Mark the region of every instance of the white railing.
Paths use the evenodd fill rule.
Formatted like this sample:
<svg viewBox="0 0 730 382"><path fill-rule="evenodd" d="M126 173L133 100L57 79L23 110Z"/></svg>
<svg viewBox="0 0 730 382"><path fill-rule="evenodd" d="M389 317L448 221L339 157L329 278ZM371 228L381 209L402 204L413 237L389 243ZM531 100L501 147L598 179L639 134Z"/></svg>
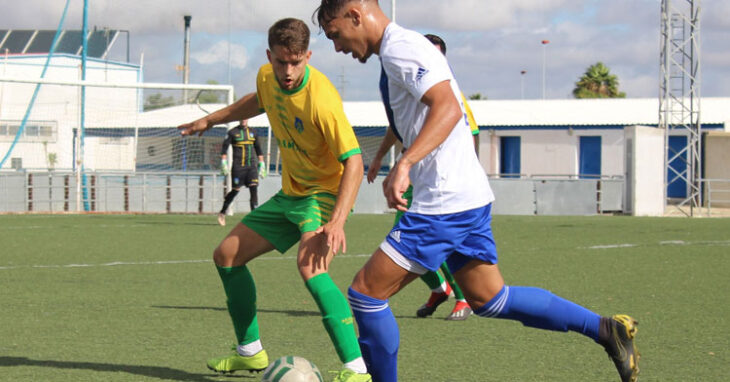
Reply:
<svg viewBox="0 0 730 382"><path fill-rule="evenodd" d="M712 209L726 208L730 208L730 179L700 179L701 186L704 190L704 205L707 210L707 216L712 216Z"/></svg>

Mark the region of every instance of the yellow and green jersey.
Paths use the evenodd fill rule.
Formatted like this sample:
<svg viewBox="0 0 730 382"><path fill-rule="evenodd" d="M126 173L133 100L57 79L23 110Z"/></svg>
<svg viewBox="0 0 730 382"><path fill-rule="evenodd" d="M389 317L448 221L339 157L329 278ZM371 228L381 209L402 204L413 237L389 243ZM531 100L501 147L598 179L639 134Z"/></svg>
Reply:
<svg viewBox="0 0 730 382"><path fill-rule="evenodd" d="M274 135L277 140L282 159L282 192L290 196L305 196L325 192L337 195L340 181L344 168L341 162L354 155L362 153L352 128L344 113L341 99L335 88L324 74L307 64L302 84L297 88L290 91L280 89L271 64L261 66L257 76L257 94L259 106L266 112Z"/></svg>
<svg viewBox="0 0 730 382"><path fill-rule="evenodd" d="M467 118L467 121L469 125L472 135L478 135L479 133L479 126L478 126L474 117L472 111L469 106L463 93L462 92L461 96Z"/></svg>

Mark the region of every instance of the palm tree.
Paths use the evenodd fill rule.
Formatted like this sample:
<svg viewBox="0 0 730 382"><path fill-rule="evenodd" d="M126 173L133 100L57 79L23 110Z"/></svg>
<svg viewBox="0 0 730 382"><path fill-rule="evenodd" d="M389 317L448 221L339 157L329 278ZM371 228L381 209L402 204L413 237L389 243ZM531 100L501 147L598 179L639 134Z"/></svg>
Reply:
<svg viewBox="0 0 730 382"><path fill-rule="evenodd" d="M611 74L609 68L605 66L601 61L596 64L589 66L585 73L584 73L576 84L573 94L575 98L625 98L625 93L618 90L619 81L616 75Z"/></svg>

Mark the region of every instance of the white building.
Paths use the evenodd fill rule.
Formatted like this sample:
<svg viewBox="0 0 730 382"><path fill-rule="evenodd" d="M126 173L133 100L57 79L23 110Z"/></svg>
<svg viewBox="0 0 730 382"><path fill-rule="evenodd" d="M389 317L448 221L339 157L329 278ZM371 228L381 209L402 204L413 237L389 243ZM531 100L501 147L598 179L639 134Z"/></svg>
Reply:
<svg viewBox="0 0 730 382"><path fill-rule="evenodd" d="M141 93L138 89L85 87L85 111L82 115L80 87L44 84L37 88L36 84L0 81L0 153L4 157L11 148L10 159L1 168L45 169L49 168L70 169L74 167L74 159L79 148L75 147L75 138L83 117L85 127L89 128L106 125L117 119L138 115L141 111ZM86 80L93 82L136 83L142 81L142 71L139 65L112 62L89 58L87 62ZM0 56L0 77L11 79L41 79L48 55L43 54ZM73 55L62 54L52 56L43 79L51 81L78 81L81 77L81 57ZM117 157L120 164L114 169L129 169L131 165L130 158ZM17 133L24 119L26 119L23 133L16 139Z"/></svg>

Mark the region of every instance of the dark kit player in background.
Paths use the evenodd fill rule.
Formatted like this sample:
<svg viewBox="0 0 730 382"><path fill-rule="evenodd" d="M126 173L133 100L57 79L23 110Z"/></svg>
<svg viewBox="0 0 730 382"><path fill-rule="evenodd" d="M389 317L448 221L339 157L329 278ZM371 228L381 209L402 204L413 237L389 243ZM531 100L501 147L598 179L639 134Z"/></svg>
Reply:
<svg viewBox="0 0 730 382"><path fill-rule="evenodd" d="M249 129L247 120L242 120L239 125L229 130L221 148L221 171L225 176L229 172L227 157L228 146L232 146L231 178L232 190L226 194L223 205L218 215L217 221L221 226L225 226L225 215L230 205L238 194L241 187L246 186L250 192L250 210L253 211L258 205L258 195L257 190L259 182L259 176L266 177L266 170L259 138L253 130Z"/></svg>

